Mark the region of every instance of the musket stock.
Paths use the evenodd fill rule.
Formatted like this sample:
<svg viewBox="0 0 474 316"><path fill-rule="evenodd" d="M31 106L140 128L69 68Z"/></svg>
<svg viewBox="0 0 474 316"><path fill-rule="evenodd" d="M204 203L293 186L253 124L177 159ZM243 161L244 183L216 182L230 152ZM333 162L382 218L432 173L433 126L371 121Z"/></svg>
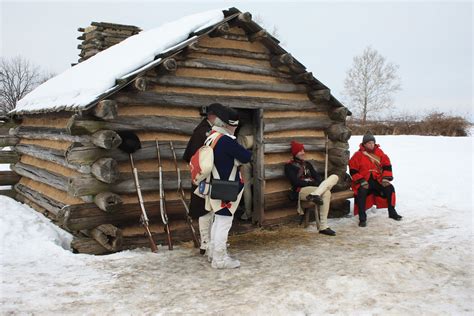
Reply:
<svg viewBox="0 0 474 316"><path fill-rule="evenodd" d="M173 157L175 168L177 173L178 181L178 189L177 189L180 195L180 199L184 207L186 221L191 231L194 245L195 249L200 247L200 241L194 228L192 218L191 219L189 208L185 198L185 195L181 180L181 173L178 164L174 147L172 141L169 141L169 144L171 152ZM192 191L191 194L193 194Z"/></svg>
<svg viewBox="0 0 474 316"><path fill-rule="evenodd" d="M170 231L168 218L167 216L165 200L165 195L163 185L163 179L162 168L160 151L159 144L158 140L156 140L157 156L158 160L159 176L159 183L160 205L160 211L163 223L165 227L165 231L167 235L168 245L169 250L172 250L173 248L172 240Z"/></svg>

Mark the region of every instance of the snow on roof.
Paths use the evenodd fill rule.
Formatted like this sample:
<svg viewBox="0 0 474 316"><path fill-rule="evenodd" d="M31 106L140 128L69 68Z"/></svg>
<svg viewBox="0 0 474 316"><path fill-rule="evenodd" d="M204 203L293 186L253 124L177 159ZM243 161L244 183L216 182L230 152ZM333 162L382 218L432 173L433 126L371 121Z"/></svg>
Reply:
<svg viewBox="0 0 474 316"><path fill-rule="evenodd" d="M142 32L127 39L103 51L67 70L44 83L28 94L17 103L17 108L10 112L15 114L59 111L64 110L81 110L94 101L102 94L116 85L116 79L123 77L153 61L157 55L188 39L190 33L199 31L223 20L224 16L222 10L212 10L184 17L151 30Z"/></svg>

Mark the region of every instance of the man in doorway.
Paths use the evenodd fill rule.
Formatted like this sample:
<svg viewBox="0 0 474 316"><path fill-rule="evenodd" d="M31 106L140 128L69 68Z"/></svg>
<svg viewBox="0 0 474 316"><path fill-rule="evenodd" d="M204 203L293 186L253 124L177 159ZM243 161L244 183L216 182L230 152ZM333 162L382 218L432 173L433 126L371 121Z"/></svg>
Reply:
<svg viewBox="0 0 474 316"><path fill-rule="evenodd" d="M324 235L335 236L336 232L329 228L327 221L329 210L331 195L330 189L338 182L338 175L332 175L323 181L311 163L305 160L305 154L304 145L295 141L291 141L291 150L293 157L285 166L285 175L290 180L292 187L292 194L298 201L297 211L300 215L304 214L301 204L301 200L307 200L315 203L315 207L320 207L320 228L319 233Z"/></svg>
<svg viewBox="0 0 474 316"><path fill-rule="evenodd" d="M359 213L359 227L366 227L366 223L367 219L366 210L375 204L379 208L388 208L388 214L389 218L399 221L403 218L395 211L395 190L391 182L393 180L392 167L389 157L383 152L378 144L376 144L374 136L368 131L364 136L357 152L351 158L349 162L350 173L352 178L352 189L355 195L356 204L354 210L355 214Z"/></svg>
<svg viewBox="0 0 474 316"><path fill-rule="evenodd" d="M204 143L210 132L216 118L216 113L223 110L224 106L219 103L213 103L206 107L202 114L206 116L194 130L183 155L183 160L189 163L194 154ZM198 219L201 243L200 248L200 253L204 255L207 249L210 237L210 228L212 224L212 212L207 212L205 209L205 200L195 194L191 194L190 213L191 218ZM194 192L197 187L193 184L190 192Z"/></svg>

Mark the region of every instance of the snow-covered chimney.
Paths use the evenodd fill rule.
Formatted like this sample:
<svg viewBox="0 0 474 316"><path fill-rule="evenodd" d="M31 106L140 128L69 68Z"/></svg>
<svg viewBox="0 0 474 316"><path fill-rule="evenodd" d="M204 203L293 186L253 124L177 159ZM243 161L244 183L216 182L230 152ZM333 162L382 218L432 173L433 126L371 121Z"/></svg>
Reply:
<svg viewBox="0 0 474 316"><path fill-rule="evenodd" d="M79 63L87 59L101 51L106 49L141 31L141 29L135 26L101 22L92 22L91 25L85 28L78 28L78 31L84 33L76 39L83 41L77 46L81 51L79 55L80 57L78 61Z"/></svg>

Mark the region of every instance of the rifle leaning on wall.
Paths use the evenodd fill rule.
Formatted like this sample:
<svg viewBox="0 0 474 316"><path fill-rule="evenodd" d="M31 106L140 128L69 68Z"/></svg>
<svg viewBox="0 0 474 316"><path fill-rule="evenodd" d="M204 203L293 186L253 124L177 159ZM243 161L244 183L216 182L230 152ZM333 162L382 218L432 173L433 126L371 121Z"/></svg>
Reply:
<svg viewBox="0 0 474 316"><path fill-rule="evenodd" d="M138 199L140 206L141 212L140 223L144 226L145 232L149 240L150 244L151 251L155 253L158 249L153 239L151 232L149 228L149 220L144 206L144 202L139 181L137 168L135 167L133 159L133 153L137 150L141 148L141 144L139 139L135 133L129 132L122 132L118 134L122 138L122 142L119 148L123 151L129 154L129 158L134 181L135 187L137 194Z"/></svg>
<svg viewBox="0 0 474 316"><path fill-rule="evenodd" d="M163 185L163 173L162 168L160 151L159 144L158 140L156 140L156 144L157 154L159 169L159 187L160 207L160 211L162 220L165 227L165 231L167 235L168 242L168 246L169 250L173 250L173 247L169 225L168 216L167 216L165 200L165 195Z"/></svg>
<svg viewBox="0 0 474 316"><path fill-rule="evenodd" d="M184 207L186 220L191 230L194 245L195 249L200 247L200 241L198 237L197 236L190 213L188 205L186 201L185 196L184 190L182 186L181 176L181 172L179 167L178 164L174 147L172 141L170 141L169 144L173 158L176 171L178 179L178 192L180 195L180 199Z"/></svg>

